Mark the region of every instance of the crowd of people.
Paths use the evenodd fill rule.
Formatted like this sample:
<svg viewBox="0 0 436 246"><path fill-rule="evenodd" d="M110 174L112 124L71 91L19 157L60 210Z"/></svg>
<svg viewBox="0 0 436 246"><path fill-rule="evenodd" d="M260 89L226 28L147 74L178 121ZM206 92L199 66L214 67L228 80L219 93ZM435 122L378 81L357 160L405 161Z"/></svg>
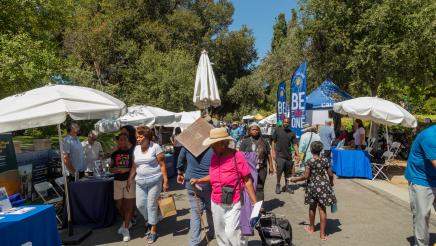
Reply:
<svg viewBox="0 0 436 246"><path fill-rule="evenodd" d="M194 156L187 148L177 141L176 136L182 132L176 128L171 141L174 147L174 155L177 165L177 182L185 186L191 208L190 245L199 245L201 241L200 233L203 224L201 215L205 212L209 229L207 235L209 239L215 238L219 245L247 245L247 233L244 229L244 224L249 226L249 222L243 220L241 214L246 206L251 207L257 202L265 200L264 189L268 173L277 177L276 193L287 192L294 193L289 184L296 181L295 164L300 161L300 152L307 164L314 158L313 165L309 165L301 179L305 178L313 182L313 175L322 175L326 161L320 155L323 146L318 137L309 138L303 147L299 147L296 135L289 129L289 119L285 119L281 127L276 128L271 139L262 136L258 123L251 123L246 130L235 121L230 128L215 128L211 130L210 135L202 144L208 148L198 156ZM146 244L155 243L158 237L157 228L159 218L158 199L162 191L168 191L169 186L163 150L156 142L153 130L145 126L123 126L116 138L117 145L111 155L110 171L114 174L114 200L122 220L118 233L122 235L122 241L130 241L129 229L136 223L136 209L145 219ZM94 162L103 159L102 145L97 141L97 134L91 130L86 141L80 142L78 136L81 127L74 123L68 127L68 134L64 139L63 149L65 165L70 175L70 182L83 177L86 172L93 172ZM320 200L320 193L315 190L322 185L316 181L314 190L307 186L306 203L310 205L311 211L318 206L323 212L321 216L325 217L325 207L336 201L331 187L322 187L323 191L328 191L329 198ZM322 226L321 238L325 239L325 226ZM312 128L308 127L305 134L312 133ZM280 183L283 175L285 183L282 188ZM313 232L313 222L307 231ZM318 167L316 163L321 163L323 167ZM307 152L314 153L313 158ZM246 192L248 198L243 199ZM323 182L322 186L328 184Z"/></svg>
<svg viewBox="0 0 436 246"><path fill-rule="evenodd" d="M175 135L171 140L175 150L175 160L177 164L177 182L185 186L191 209L190 234L190 245L199 245L201 241L200 231L204 224L201 215L205 212L209 229L207 235L208 239L216 238L218 245L246 245L247 239L241 214L244 210L244 206L250 206L265 199L264 189L268 174L276 176L276 193L293 193L292 183L304 181L305 193L304 203L309 206L309 224L305 229L309 234L315 231L314 222L317 208L320 216L320 239L326 241L327 206L336 206L337 202L334 191L333 173L330 168L331 147L341 141L349 141L349 134L342 132L335 133L332 121L328 120L320 127L305 125L299 141L289 126L289 119L284 119L282 125L275 128L271 137L262 136L260 126L256 123L251 123L245 130L234 121L231 128L215 128L210 131L210 135L202 144L207 148L198 156L193 155L187 148L177 141L175 136L181 133L180 129L175 129ZM145 218L146 244L153 244L158 238L158 227L159 217L158 200L161 193L169 190L169 185L163 150L155 141L156 137L151 128L144 126L123 126L116 138L117 145L111 155L110 171L114 174L114 200L123 222L118 231L124 241L130 241L129 229L136 221L135 209ZM426 245L428 241L428 221L431 205L434 204L436 145L429 139L435 139L436 125L421 132L416 138L411 149L405 176L410 183L409 189L411 201L415 239L418 245ZM70 174L70 182L80 179L87 172L92 172L94 162L103 159L103 150L94 131L90 132L86 141L80 142L78 136L80 129L79 124L73 123L68 128L68 133L63 142L63 155L65 166ZM364 149L366 145L366 132L361 121L357 119L354 123L353 143L355 149ZM280 185L284 175L284 186Z"/></svg>

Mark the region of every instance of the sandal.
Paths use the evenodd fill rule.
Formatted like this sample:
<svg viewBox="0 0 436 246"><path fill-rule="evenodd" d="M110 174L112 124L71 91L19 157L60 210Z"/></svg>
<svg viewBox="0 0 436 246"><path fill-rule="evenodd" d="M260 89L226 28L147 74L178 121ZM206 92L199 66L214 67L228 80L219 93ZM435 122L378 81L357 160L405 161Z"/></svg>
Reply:
<svg viewBox="0 0 436 246"><path fill-rule="evenodd" d="M151 233L149 234L148 235L147 240L147 244L152 244L156 241L158 236L157 237L157 233Z"/></svg>
<svg viewBox="0 0 436 246"><path fill-rule="evenodd" d="M322 241L327 241L329 238L327 236L323 236L325 237L321 238Z"/></svg>
<svg viewBox="0 0 436 246"><path fill-rule="evenodd" d="M147 223L145 225L145 236L148 236L150 234L151 230L151 225Z"/></svg>

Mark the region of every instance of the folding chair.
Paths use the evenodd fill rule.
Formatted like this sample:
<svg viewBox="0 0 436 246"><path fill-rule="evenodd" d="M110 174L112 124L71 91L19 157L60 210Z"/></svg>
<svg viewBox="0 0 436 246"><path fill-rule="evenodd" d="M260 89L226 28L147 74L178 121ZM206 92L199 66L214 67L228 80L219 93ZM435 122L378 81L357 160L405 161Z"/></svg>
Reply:
<svg viewBox="0 0 436 246"><path fill-rule="evenodd" d="M64 192L64 187L65 181L64 177L61 176L61 177L56 178L55 181L56 185L59 187L62 192Z"/></svg>
<svg viewBox="0 0 436 246"><path fill-rule="evenodd" d="M39 196L40 196L44 203L45 204L50 204L54 206L56 211L56 217L59 222L62 223L62 221L59 215L62 211L63 205L63 198L56 190L51 183L47 182L42 182L34 185L35 190Z"/></svg>
<svg viewBox="0 0 436 246"><path fill-rule="evenodd" d="M397 156L400 150L402 145L401 144L400 142L393 142L390 147L389 151L391 151L394 155L394 159Z"/></svg>
<svg viewBox="0 0 436 246"><path fill-rule="evenodd" d="M385 162L383 163L371 163L371 164L373 171L373 180L378 177L389 181L389 179L386 173L387 169L394 163L390 162L393 160L394 155L395 154L390 151L385 151L382 156L383 159L385 159Z"/></svg>
<svg viewBox="0 0 436 246"><path fill-rule="evenodd" d="M371 152L372 152L374 148L374 144L376 140L376 138L370 138L369 140L368 138L368 143L366 148L365 151L367 151L368 154L372 157L374 157Z"/></svg>

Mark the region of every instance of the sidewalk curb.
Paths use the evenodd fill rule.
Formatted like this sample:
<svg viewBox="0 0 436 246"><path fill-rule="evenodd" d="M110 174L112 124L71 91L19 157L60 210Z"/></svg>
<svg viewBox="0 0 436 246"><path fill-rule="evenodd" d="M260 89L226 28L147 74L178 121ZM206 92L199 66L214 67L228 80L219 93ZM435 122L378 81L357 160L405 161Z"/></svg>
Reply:
<svg viewBox="0 0 436 246"><path fill-rule="evenodd" d="M355 180L350 180L354 183L376 194L380 196L382 196L388 200L400 206L409 211L410 211L410 207L409 203L410 202L405 200L393 193L388 192L371 184L354 179Z"/></svg>
<svg viewBox="0 0 436 246"><path fill-rule="evenodd" d="M387 200L397 205L398 205L406 210L411 213L410 207L409 200L406 200L403 198L394 193L389 192L376 186L376 185L369 182L355 179L356 180L350 180L354 183L378 195L383 197ZM431 216L430 219L429 223L433 225L434 226L436 226L436 219L433 219L436 217L436 213L434 209L432 208ZM395 186L392 184L388 184L393 186ZM395 188L402 189L398 187L397 187Z"/></svg>

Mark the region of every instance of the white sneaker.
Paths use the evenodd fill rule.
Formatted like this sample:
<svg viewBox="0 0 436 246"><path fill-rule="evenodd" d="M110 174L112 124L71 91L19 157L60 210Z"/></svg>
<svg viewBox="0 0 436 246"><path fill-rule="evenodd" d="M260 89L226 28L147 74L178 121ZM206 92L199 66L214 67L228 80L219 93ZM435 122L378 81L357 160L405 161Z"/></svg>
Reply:
<svg viewBox="0 0 436 246"><path fill-rule="evenodd" d="M117 232L119 233L117 234L122 234L122 229L126 227L124 227L124 223L123 221L120 227ZM129 230L132 226L132 224L130 221L129 224L128 228Z"/></svg>
<svg viewBox="0 0 436 246"><path fill-rule="evenodd" d="M123 228L121 232L122 232L123 237L123 241L126 242L130 241L130 234L128 229L127 228Z"/></svg>

